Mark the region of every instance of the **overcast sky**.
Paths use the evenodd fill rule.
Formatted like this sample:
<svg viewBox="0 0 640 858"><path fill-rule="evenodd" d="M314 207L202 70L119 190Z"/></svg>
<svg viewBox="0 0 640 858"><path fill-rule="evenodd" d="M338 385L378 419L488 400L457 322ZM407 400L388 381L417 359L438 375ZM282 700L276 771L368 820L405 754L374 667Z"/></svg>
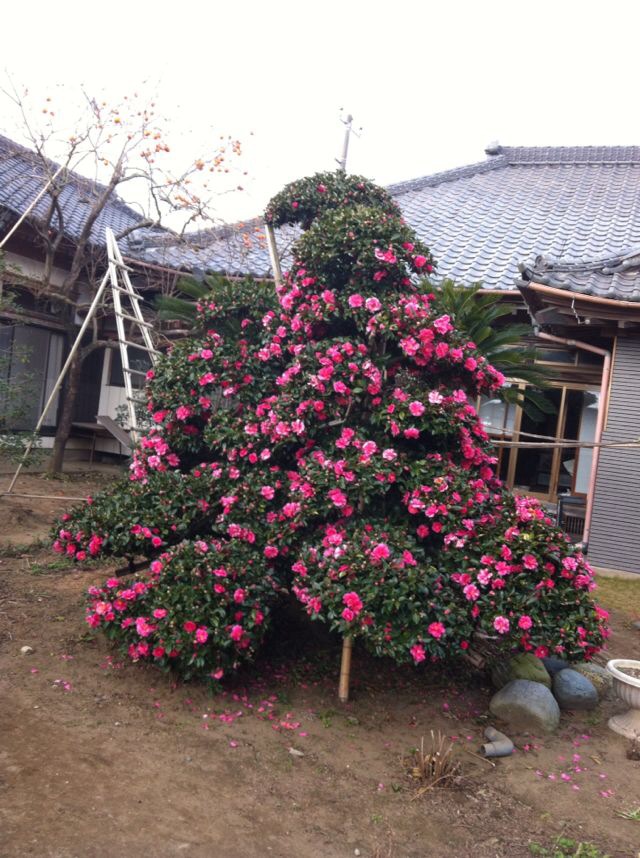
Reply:
<svg viewBox="0 0 640 858"><path fill-rule="evenodd" d="M196 157L219 134L230 134L244 142L242 192L220 195L219 216L228 220L255 215L285 182L319 170L333 169L343 142L340 108L352 113L362 134L351 142L348 169L385 184L484 159L484 146L496 140L505 145L640 144L637 102L640 5L632 0L599 2L564 0L461 2L326 0L215 2L148 3L114 0L105 4L36 1L3 8L2 63L14 81L39 92L55 91L58 104L76 99L80 82L93 94L114 99L139 88L157 94L159 108L170 119L172 148L176 155ZM4 104L0 113L0 128L12 135L16 119Z"/></svg>

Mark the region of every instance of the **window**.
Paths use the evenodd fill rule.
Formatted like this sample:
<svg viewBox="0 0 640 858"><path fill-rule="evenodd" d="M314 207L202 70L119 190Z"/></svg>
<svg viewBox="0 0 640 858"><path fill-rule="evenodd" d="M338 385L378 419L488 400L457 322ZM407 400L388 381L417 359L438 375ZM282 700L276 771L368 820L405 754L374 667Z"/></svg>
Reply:
<svg viewBox="0 0 640 858"><path fill-rule="evenodd" d="M121 357L119 349L110 349L109 379L107 383L111 386L124 387L124 376ZM146 373L152 366L150 358L148 353L142 349L128 348L129 365L131 369ZM143 376L135 374L131 374L132 386L135 389L142 389L145 385L145 380Z"/></svg>

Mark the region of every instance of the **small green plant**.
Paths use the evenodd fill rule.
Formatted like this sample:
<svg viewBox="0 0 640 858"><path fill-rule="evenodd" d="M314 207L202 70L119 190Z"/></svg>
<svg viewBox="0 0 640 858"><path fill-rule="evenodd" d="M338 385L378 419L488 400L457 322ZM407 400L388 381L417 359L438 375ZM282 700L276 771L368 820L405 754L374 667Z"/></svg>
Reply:
<svg viewBox="0 0 640 858"><path fill-rule="evenodd" d="M325 728L330 728L332 725L332 721L335 711L331 709L328 709L323 712L319 714L320 719L322 723Z"/></svg>
<svg viewBox="0 0 640 858"><path fill-rule="evenodd" d="M548 848L538 843L533 842L529 844L529 849L532 855L539 856L544 856L544 858L611 858L607 854L601 851L595 844L581 841L579 842L572 839L561 836L556 839L552 846Z"/></svg>
<svg viewBox="0 0 640 858"><path fill-rule="evenodd" d="M640 807L638 807L633 810L618 811L616 815L622 818L634 821L640 822Z"/></svg>

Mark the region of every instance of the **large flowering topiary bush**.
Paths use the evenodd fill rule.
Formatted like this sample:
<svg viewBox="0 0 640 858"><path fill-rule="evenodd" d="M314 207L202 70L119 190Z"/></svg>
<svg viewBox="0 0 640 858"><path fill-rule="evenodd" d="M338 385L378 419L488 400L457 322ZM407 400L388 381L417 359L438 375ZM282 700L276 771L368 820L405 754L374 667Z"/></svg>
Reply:
<svg viewBox="0 0 640 858"><path fill-rule="evenodd" d="M198 307L201 332L177 344L149 375L148 408L155 427L137 446L129 479L68 517L56 534L55 549L77 557L112 555L150 557L150 569L135 580L111 580L89 592L88 622L125 646L134 659L149 658L189 676L202 673L218 679L254 652L269 623L271 607L283 590L294 593L310 616L400 662L456 657L480 632L537 654L559 653L573 659L588 658L604 644L606 614L592 603L593 576L582 554L567 543L536 500L511 496L495 476L493 451L472 404L478 394L498 390L505 380L439 309L425 276L434 266L429 249L419 242L386 192L363 179L338 173L318 175L287 186L268 206L266 218L273 225L300 223L305 229L295 247L296 263L276 295L269 286L242 284Z"/></svg>

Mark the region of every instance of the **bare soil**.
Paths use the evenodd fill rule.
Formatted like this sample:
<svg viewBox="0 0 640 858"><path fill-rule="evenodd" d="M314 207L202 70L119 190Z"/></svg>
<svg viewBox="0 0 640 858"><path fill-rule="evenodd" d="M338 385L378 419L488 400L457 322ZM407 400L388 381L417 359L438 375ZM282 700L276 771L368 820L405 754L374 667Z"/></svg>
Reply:
<svg viewBox="0 0 640 858"><path fill-rule="evenodd" d="M285 612L278 639L270 641L261 660L215 697L202 685L181 685L155 669L126 662L84 623L83 593L90 584L100 582L113 567L74 569L42 549L17 548L45 536L53 516L66 502L12 499L0 498L0 542L13 544L0 559L0 857L5 858L119 858L126 855L240 858L346 858L357 855L381 858L455 858L459 856L518 858L530 855L529 842L549 846L559 834L596 845L609 856L635 856L640 848L640 822L615 815L640 806L640 762L627 757L628 743L607 728L607 718L625 705L607 700L593 713L563 714L560 731L553 738L514 734L517 752L493 765L478 756L491 692L480 674L401 669L354 652L352 703L340 705L336 696L340 644L292 612ZM411 750L439 730L453 741L463 777L454 788L420 793L411 776ZM632 614L615 612L610 657L638 657L640 634L631 627ZM64 493L83 495L96 489L96 479L81 473L64 486ZM41 481L37 476L26 476L20 490ZM31 654L21 655L23 645L34 648Z"/></svg>

